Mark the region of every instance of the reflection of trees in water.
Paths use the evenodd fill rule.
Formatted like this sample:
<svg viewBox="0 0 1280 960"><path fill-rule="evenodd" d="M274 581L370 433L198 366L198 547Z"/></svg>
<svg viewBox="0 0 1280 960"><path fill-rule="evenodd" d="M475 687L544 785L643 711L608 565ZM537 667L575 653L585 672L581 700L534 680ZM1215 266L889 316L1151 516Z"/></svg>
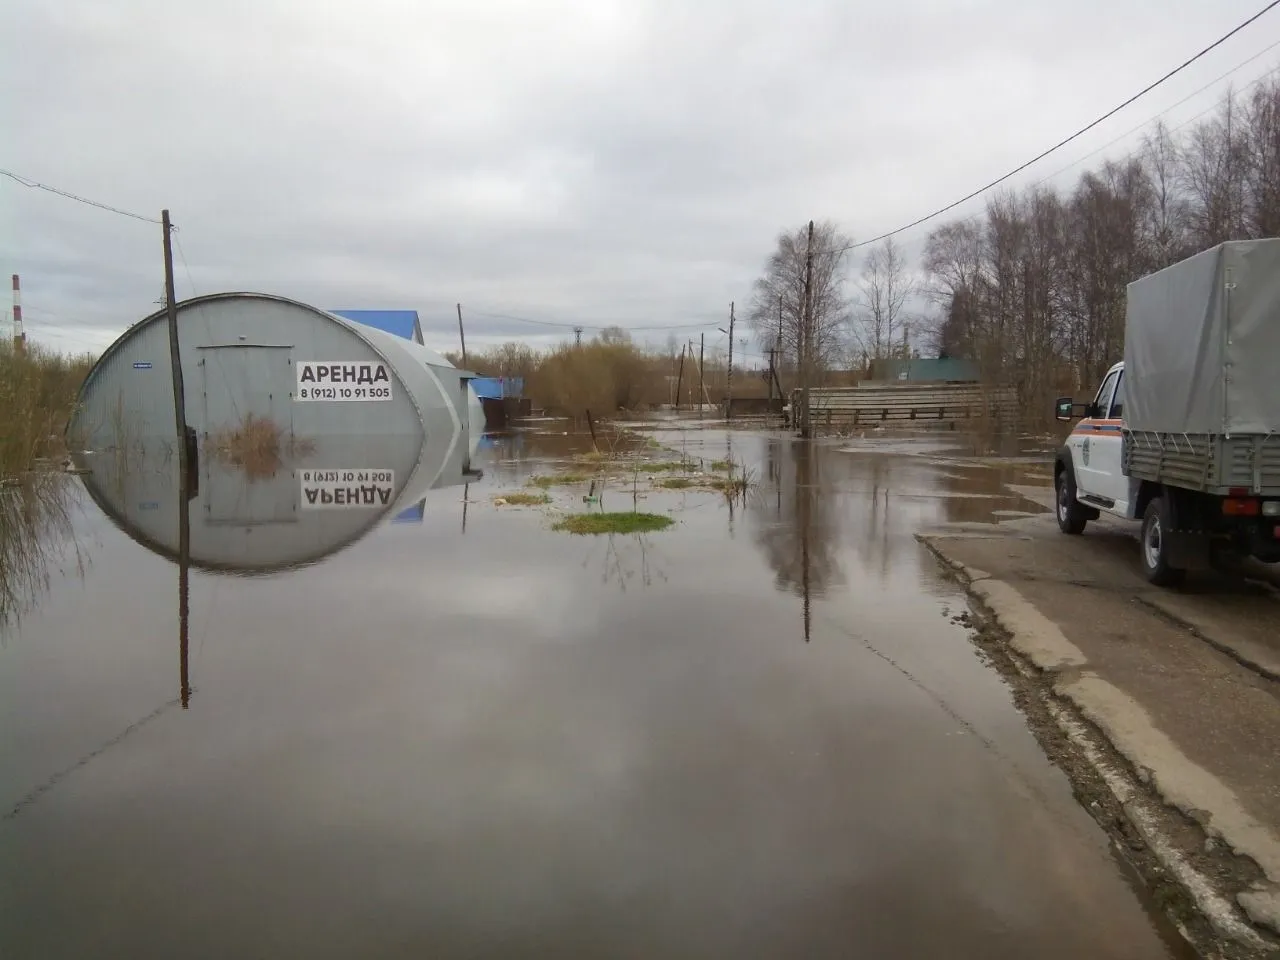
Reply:
<svg viewBox="0 0 1280 960"><path fill-rule="evenodd" d="M601 568L601 583L616 583L621 591L625 592L629 583L634 583L638 574L640 585L646 587L651 585L655 577L666 583L668 577L655 563L656 557L652 542L647 534L616 534L610 533L602 536L605 541L602 555L594 561ZM593 563L592 557L598 555L594 551L584 563L584 567Z"/></svg>
<svg viewBox="0 0 1280 960"><path fill-rule="evenodd" d="M853 495L855 507L850 512L854 535L851 539L859 559L865 569L886 579L891 569L894 552L894 509L901 510L901 503L894 507L892 499L893 461L884 457L871 457L862 462L863 471L858 478L860 490Z"/></svg>
<svg viewBox="0 0 1280 960"><path fill-rule="evenodd" d="M79 574L83 573L86 557L74 534L72 522L73 500L73 482L68 475L60 473L30 475L20 483L0 487L0 636L23 615L48 588L53 571L62 572L64 560Z"/></svg>
<svg viewBox="0 0 1280 960"><path fill-rule="evenodd" d="M747 500L748 509L756 520L754 538L775 574L775 586L799 596L820 595L829 587L842 582L843 573L838 560L836 541L840 534L840 523L834 498L823 493L832 487L830 452L814 444L770 439L767 443L760 475Z"/></svg>

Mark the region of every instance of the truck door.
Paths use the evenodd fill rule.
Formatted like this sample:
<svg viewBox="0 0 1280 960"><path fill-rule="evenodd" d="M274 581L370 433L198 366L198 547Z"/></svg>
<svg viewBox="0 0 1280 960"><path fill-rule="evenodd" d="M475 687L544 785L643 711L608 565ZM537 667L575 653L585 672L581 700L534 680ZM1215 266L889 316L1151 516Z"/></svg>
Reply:
<svg viewBox="0 0 1280 960"><path fill-rule="evenodd" d="M1097 471L1097 493L1105 501L1110 501L1113 509L1120 513L1126 512L1129 495L1129 481L1122 471L1123 421L1123 408L1125 388L1125 371L1121 368L1108 409L1100 409L1101 417L1094 421L1095 432L1092 443L1091 459Z"/></svg>
<svg viewBox="0 0 1280 960"><path fill-rule="evenodd" d="M1078 496L1096 505L1110 507L1115 500L1106 466L1109 460L1109 443L1114 433L1116 464L1116 472L1119 473L1119 460L1121 433L1118 420L1111 431L1110 406L1121 371L1114 370L1104 380L1095 398L1094 404L1096 416L1082 419L1072 432L1069 443L1072 448Z"/></svg>

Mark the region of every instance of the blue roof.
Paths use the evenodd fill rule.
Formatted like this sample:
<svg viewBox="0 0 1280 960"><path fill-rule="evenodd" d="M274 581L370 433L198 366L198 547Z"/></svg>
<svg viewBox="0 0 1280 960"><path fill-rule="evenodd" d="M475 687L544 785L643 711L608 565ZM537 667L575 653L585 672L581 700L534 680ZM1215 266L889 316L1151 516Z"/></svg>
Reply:
<svg viewBox="0 0 1280 960"><path fill-rule="evenodd" d="M477 397L484 399L501 399L505 397L519 397L523 395L523 378L474 378L469 382Z"/></svg>
<svg viewBox="0 0 1280 960"><path fill-rule="evenodd" d="M333 310L331 312L346 319L354 321L415 342L423 343L417 310Z"/></svg>

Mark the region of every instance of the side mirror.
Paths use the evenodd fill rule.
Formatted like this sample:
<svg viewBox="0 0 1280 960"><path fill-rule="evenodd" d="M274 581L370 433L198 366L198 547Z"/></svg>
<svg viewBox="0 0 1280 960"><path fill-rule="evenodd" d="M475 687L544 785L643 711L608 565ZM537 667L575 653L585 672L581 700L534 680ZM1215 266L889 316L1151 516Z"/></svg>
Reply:
<svg viewBox="0 0 1280 960"><path fill-rule="evenodd" d="M1093 403L1076 403L1070 398L1059 398L1055 403L1055 418L1060 421L1068 421L1080 417L1091 417L1096 416Z"/></svg>

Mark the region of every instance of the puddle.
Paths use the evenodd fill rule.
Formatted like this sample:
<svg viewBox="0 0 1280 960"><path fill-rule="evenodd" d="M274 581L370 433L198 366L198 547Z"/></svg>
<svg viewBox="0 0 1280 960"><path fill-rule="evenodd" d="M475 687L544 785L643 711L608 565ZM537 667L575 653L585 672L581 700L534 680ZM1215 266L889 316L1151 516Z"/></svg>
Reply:
<svg viewBox="0 0 1280 960"><path fill-rule="evenodd" d="M357 473L395 462L387 501L311 515L297 470L322 470L321 460L285 464L289 477L204 476L189 507L189 548L175 555L168 467L120 474L107 465L78 485L77 542L89 544L82 570L59 570L9 627L0 665L0 858L20 882L7 887L0 946L5 956L254 955L268 942L286 956L505 955L1155 957L1176 956L954 617L965 599L914 539L914 532L944 522L1040 509L1002 484L1025 476L1021 466L946 466L912 451L850 453L779 434L656 428L614 438L627 455L707 464L733 460L749 480L740 496L706 488L663 489L673 471L548 487L548 503L495 503L590 452L591 438L571 431L519 431L481 443L474 462L484 475L446 488L414 488L399 466L424 459L350 437L301 455L322 460ZM671 518L668 530L573 536L550 529L565 514L639 510Z"/></svg>

